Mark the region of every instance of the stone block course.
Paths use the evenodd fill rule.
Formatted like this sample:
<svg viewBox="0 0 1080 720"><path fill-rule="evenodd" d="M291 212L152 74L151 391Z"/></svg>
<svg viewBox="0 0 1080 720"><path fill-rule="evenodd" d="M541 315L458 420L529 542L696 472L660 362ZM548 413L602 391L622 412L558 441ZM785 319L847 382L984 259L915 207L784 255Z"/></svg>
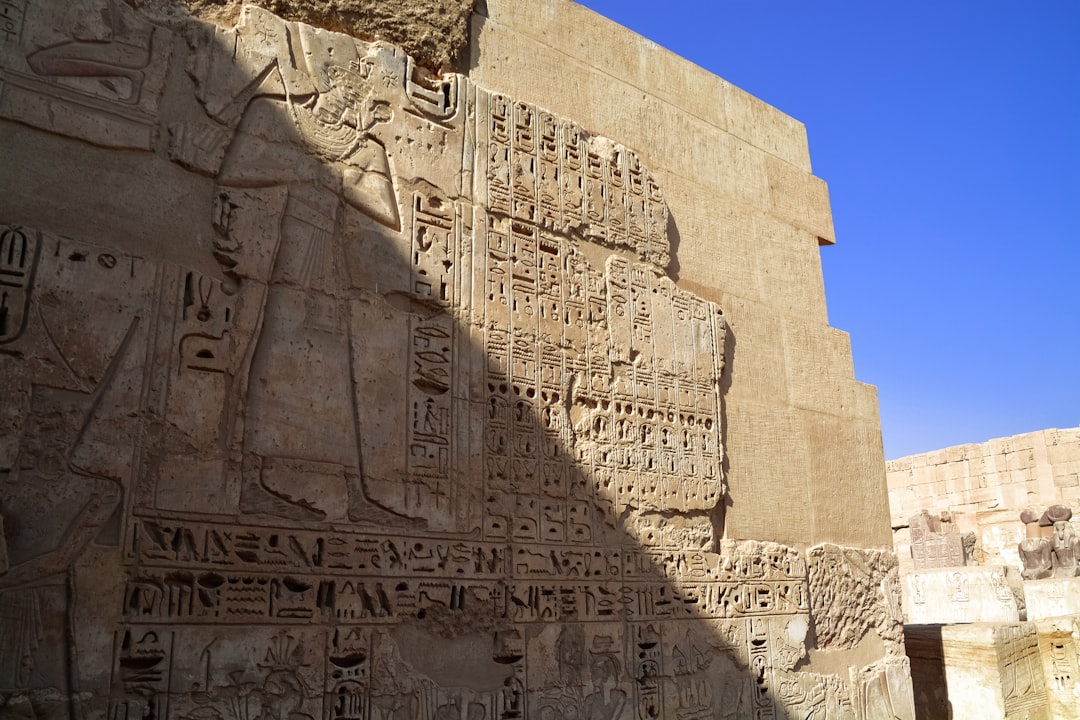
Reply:
<svg viewBox="0 0 1080 720"><path fill-rule="evenodd" d="M811 173L803 124L572 2L489 0L472 13L467 3L146 2L10 3L20 25L0 47L0 143L19 172L1 173L0 266L0 639L0 714L56 718L273 718L338 720L561 717L811 717L837 709L862 720L884 705L912 717L875 392L855 380L848 335L828 325L818 245L834 241L826 183Z"/></svg>

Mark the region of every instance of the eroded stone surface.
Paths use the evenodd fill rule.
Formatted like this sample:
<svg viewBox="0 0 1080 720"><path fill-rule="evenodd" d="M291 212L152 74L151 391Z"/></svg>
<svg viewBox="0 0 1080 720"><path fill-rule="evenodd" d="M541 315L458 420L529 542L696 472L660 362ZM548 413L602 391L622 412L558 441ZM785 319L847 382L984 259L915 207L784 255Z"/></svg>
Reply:
<svg viewBox="0 0 1080 720"><path fill-rule="evenodd" d="M318 2L307 0L256 0L246 3L241 0L138 0L134 4L147 12L164 17L177 17L177 7L182 7L196 17L226 27L235 23L245 4L261 7L285 19L302 22L315 27L344 33L367 40L381 40L398 45L424 66L435 71L446 69L465 70L462 66L469 42L469 21L477 0L333 0Z"/></svg>
<svg viewBox="0 0 1080 720"><path fill-rule="evenodd" d="M854 549L828 544L812 547L808 552L812 610L817 640L820 647L828 649L851 649L860 642L869 630L874 629L884 640L902 644L902 617L900 610L895 557L887 551Z"/></svg>
<svg viewBox="0 0 1080 720"><path fill-rule="evenodd" d="M362 41L245 6L231 27L108 0L34 5L7 0L0 92L3 129L40 152L62 152L82 167L134 167L165 188L166 203L100 219L91 186L72 199L45 191L54 215L21 190L0 227L0 423L3 430L0 581L0 703L13 713L32 717L337 719L602 717L911 717L906 664L901 660L895 559L885 551L826 545L810 548L720 536L725 480L724 376L731 360L731 329L720 303L673 281L674 222L658 174L632 149L569 118L454 74L432 75L395 44ZM876 636L892 656L845 674L816 672L807 655L813 626L818 647L843 653ZM154 198L155 186L123 189L125 174L114 170L115 193ZM60 170L27 165L25 176L64 181Z"/></svg>

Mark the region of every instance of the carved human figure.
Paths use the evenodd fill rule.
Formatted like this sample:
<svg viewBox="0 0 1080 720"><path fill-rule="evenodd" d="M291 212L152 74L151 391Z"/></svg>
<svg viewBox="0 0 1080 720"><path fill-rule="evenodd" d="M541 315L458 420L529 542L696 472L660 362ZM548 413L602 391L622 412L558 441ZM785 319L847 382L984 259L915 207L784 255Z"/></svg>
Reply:
<svg viewBox="0 0 1080 720"><path fill-rule="evenodd" d="M618 687L620 672L620 664L613 653L593 654L590 664L590 677L595 691L587 696L582 704L586 717L601 720L612 720L620 716L627 702L627 694Z"/></svg>
<svg viewBox="0 0 1080 720"><path fill-rule="evenodd" d="M1024 567L1022 574L1023 579L1028 580L1042 579L1051 576L1051 557L1052 543L1046 538L1025 538L1019 545L1019 554Z"/></svg>
<svg viewBox="0 0 1080 720"><path fill-rule="evenodd" d="M1071 577L1076 576L1078 549L1080 542L1068 521L1060 520L1054 522L1052 561L1054 577Z"/></svg>
<svg viewBox="0 0 1080 720"><path fill-rule="evenodd" d="M809 628L809 617L798 614L782 625L782 630L775 637L774 653L778 666L785 670L793 670L798 663L807 655L806 638Z"/></svg>
<svg viewBox="0 0 1080 720"><path fill-rule="evenodd" d="M89 450L97 438L95 424L104 421L118 388L133 378L122 368L130 350L139 318L133 318L122 341L110 352L111 357L93 391L30 384L28 412L11 472L0 477L0 511L8 514L8 533L0 545L6 546L6 562L0 564L0 707L11 700L3 695L9 690L55 693L55 697L64 697L69 680L64 671L76 665L67 633L73 631L70 611L75 599L70 581L72 568L92 544L104 546L114 542L111 521L124 500L123 474ZM48 312L37 309L38 326L30 332L42 332Z"/></svg>
<svg viewBox="0 0 1080 720"><path fill-rule="evenodd" d="M557 640L555 648L559 669L559 678L561 686L565 688L581 684L583 679L585 651L585 640L583 627L576 623L571 623L563 627Z"/></svg>
<svg viewBox="0 0 1080 720"><path fill-rule="evenodd" d="M1021 515L1021 519L1027 525L1028 537L1019 544L1019 553L1024 566L1022 575L1025 580L1042 579L1052 575L1056 577L1074 577L1077 573L1078 559L1080 559L1080 538L1076 537L1071 525L1072 511L1069 507L1062 505L1053 505L1048 508L1036 522L1034 513L1026 509Z"/></svg>
<svg viewBox="0 0 1080 720"><path fill-rule="evenodd" d="M326 71L326 90L302 98L263 96L249 102L218 174L218 184L228 187L288 187L288 197L264 302L261 326L249 352L243 418L240 511L298 520L322 520L325 512L267 482L268 470L284 478L290 489L296 485L290 480L301 472L343 477L348 491L348 517L354 521L401 523L402 518L369 500L364 489L352 367L354 350L344 265L343 228L346 213L356 210L393 229L399 228L398 208L385 148L370 134L373 127L390 119L388 104L376 98L370 76L375 62L367 57L346 67L331 64ZM218 249L226 252L241 244L243 239L221 238Z"/></svg>

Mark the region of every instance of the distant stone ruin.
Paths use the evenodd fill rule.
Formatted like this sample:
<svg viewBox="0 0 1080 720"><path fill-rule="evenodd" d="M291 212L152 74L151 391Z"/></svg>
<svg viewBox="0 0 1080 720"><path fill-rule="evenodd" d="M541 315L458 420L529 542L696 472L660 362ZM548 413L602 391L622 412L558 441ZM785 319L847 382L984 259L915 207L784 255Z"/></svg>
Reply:
<svg viewBox="0 0 1080 720"><path fill-rule="evenodd" d="M1008 717L1080 718L1078 671L1080 654L1080 580L1077 562L1080 545L1070 504L1080 503L1080 429L1053 429L946 449L888 462L888 478L895 540L903 584L907 647L912 663L917 708L921 716L932 717L932 709L948 702L955 718ZM918 508L922 511L905 522L898 515ZM982 704L969 701L977 695Z"/></svg>

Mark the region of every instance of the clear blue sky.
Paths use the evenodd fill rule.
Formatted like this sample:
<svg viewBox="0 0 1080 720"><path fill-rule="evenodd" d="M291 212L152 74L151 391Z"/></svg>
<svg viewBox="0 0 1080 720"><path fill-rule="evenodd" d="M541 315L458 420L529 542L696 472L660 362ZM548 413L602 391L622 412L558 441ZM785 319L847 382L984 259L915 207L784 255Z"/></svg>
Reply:
<svg viewBox="0 0 1080 720"><path fill-rule="evenodd" d="M583 0L582 4L668 48L805 123L814 173L828 182L838 244L821 249L831 326L850 332L857 379L878 386L886 458L1053 427L1080 425L1080 0L801 1L741 0Z"/></svg>

